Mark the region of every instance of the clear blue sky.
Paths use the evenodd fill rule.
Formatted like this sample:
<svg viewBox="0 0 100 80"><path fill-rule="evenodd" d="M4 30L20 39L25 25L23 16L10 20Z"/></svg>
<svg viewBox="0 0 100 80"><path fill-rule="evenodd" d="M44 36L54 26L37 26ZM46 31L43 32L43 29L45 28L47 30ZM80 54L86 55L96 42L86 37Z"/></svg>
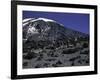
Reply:
<svg viewBox="0 0 100 80"><path fill-rule="evenodd" d="M62 24L66 27L79 31L84 33L89 34L89 14L75 13L65 13L51 12L44 12L30 11L23 11L23 19L28 18L39 18L39 17L51 19L57 21L57 22Z"/></svg>

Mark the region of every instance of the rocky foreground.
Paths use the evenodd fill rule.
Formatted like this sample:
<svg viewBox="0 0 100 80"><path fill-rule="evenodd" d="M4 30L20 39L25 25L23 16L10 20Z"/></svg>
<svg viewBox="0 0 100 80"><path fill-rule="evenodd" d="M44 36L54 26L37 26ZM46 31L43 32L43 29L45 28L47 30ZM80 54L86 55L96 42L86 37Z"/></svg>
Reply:
<svg viewBox="0 0 100 80"><path fill-rule="evenodd" d="M24 53L23 56L23 68L38 68L53 67L58 67L73 66L85 66L89 65L89 48L87 47L73 47L67 48L66 46L62 46L60 47L55 49L51 48L53 49L31 49L28 53Z"/></svg>

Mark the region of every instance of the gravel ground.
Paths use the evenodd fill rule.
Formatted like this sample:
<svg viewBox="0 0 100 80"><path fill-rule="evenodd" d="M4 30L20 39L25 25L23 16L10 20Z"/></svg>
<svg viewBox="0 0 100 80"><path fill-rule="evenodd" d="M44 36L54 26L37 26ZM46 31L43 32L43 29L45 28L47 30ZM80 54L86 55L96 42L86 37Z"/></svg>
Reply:
<svg viewBox="0 0 100 80"><path fill-rule="evenodd" d="M85 66L89 65L89 49L87 48L80 49L72 48L68 48L62 47L64 48L52 49L54 50L48 49L38 49L36 50L32 49L30 53L23 53L23 67L24 69L29 68L39 68L54 67L63 67L67 66L65 67L70 66Z"/></svg>

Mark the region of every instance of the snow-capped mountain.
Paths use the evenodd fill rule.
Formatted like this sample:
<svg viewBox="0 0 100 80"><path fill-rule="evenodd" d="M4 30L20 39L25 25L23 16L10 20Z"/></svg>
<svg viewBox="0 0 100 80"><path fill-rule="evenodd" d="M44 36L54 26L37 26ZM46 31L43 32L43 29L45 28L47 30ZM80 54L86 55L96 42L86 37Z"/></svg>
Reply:
<svg viewBox="0 0 100 80"><path fill-rule="evenodd" d="M70 37L80 37L89 36L87 35L82 33L68 28L66 28L61 24L60 24L53 20L44 18L36 18L38 19L32 18L26 18L28 19L24 19L23 22L23 32L24 36L22 37L27 38L30 36L35 35L49 36L50 38L50 36L53 37L59 37L57 36L62 37L59 35L63 35L67 37L69 36Z"/></svg>
<svg viewBox="0 0 100 80"><path fill-rule="evenodd" d="M56 67L73 66L89 65L89 35L86 34L78 31L73 30L69 28L68 28L61 24L56 21L50 19L42 18L28 18L23 20L23 68L37 68L52 67Z"/></svg>
<svg viewBox="0 0 100 80"><path fill-rule="evenodd" d="M63 25L53 20L48 19L44 18L36 18L38 19L32 18L27 18L29 19L24 19L23 22L23 38L24 42L28 42L32 45L33 44L37 44L35 43L39 44L39 47L42 43L43 46L46 46L50 44L50 45L52 44L56 46L59 45L59 46L63 45L67 45L69 43L77 43L74 41L79 41L80 39L84 39L88 40L89 39L89 35L87 35L87 34L76 31L69 28L64 27ZM25 44L26 46L26 43Z"/></svg>

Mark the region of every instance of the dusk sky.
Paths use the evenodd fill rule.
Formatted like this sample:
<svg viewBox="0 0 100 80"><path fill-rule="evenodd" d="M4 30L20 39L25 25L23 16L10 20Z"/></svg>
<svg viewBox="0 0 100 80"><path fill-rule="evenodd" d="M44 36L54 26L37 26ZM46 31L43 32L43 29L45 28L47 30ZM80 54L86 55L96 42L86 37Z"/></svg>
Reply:
<svg viewBox="0 0 100 80"><path fill-rule="evenodd" d="M54 20L58 22L59 23L63 24L64 26L78 31L89 34L89 14L75 13L65 13L51 12L44 12L30 11L23 11L23 19L28 18L39 18L40 17Z"/></svg>

